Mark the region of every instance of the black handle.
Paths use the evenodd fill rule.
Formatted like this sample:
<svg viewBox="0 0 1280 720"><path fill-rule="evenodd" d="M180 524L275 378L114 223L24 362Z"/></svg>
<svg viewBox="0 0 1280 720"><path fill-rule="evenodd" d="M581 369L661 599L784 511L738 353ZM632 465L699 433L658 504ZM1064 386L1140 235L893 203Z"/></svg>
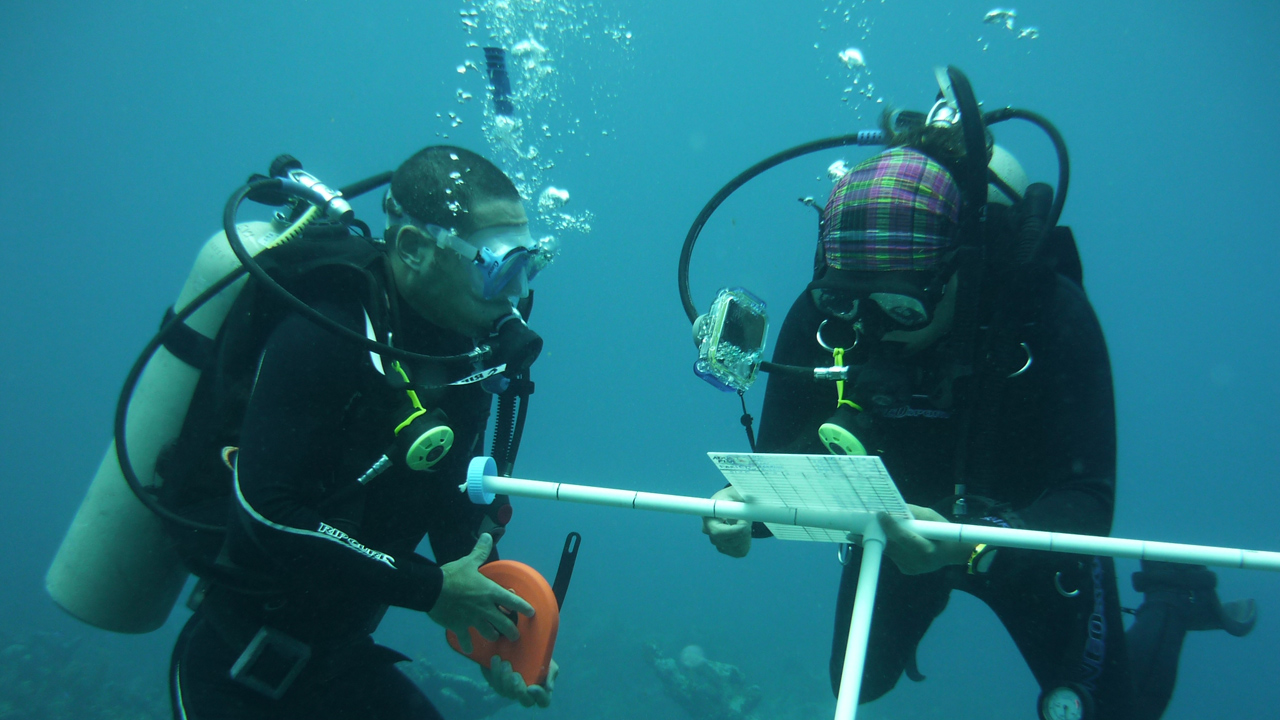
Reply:
<svg viewBox="0 0 1280 720"><path fill-rule="evenodd" d="M558 608L562 608L564 599L572 574L576 560L577 553L581 543L581 535L576 532L570 532L567 536L558 569L552 587L553 593L556 599Z"/></svg>

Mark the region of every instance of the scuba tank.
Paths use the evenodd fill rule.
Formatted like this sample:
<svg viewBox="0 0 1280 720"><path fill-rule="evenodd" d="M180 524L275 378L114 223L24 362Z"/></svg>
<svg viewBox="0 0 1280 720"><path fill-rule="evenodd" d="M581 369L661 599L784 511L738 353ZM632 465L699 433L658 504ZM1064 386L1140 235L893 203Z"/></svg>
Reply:
<svg viewBox="0 0 1280 720"><path fill-rule="evenodd" d="M54 602L76 618L102 629L125 633L145 633L164 625L191 571L206 579L243 588L254 580L222 566L206 553L180 552L191 535L202 536L195 542L218 547L225 528L176 513L160 501L164 481L157 473L157 463L166 448L180 438L201 378L215 365L217 342L228 315L246 287L247 274L291 309L368 350L376 358L439 368L457 384L480 381L503 368L484 369L497 355L489 344L462 355L436 357L410 352L348 330L297 299L257 263L259 254L281 269L271 251L297 239L314 219L325 217L327 228L345 237L358 227L371 245L378 245L345 200L388 183L393 173L383 173L337 191L302 170L299 161L283 155L272 164L271 177L255 175L229 199L223 217L223 229L205 243L172 310L130 371L116 408L115 439L104 458L46 576L46 588ZM430 470L448 451L453 439L441 413L418 407L396 430L398 450L394 461L416 470ZM278 211L273 222L236 223L236 211L245 198L269 205L292 205L292 212ZM532 352L525 359L510 351L506 360L526 369L540 347L524 336L520 343ZM392 382L416 400L408 374ZM527 394L521 396L521 420ZM526 327L523 335L537 337Z"/></svg>
<svg viewBox="0 0 1280 720"><path fill-rule="evenodd" d="M189 574L168 534L164 521L139 501L126 482L114 441L103 459L46 576L46 588L54 602L76 618L101 629L125 633L148 633L164 624ZM151 481L147 489L156 489L155 463L162 449L177 438L203 368L176 356L168 347L160 346L145 367L135 389L126 427L130 457L138 476ZM181 310L240 265L222 231L205 242L173 307ZM242 276L210 298L186 320L186 326L210 347L247 279ZM255 256L280 239L280 232L268 222L250 222L237 227L245 248Z"/></svg>

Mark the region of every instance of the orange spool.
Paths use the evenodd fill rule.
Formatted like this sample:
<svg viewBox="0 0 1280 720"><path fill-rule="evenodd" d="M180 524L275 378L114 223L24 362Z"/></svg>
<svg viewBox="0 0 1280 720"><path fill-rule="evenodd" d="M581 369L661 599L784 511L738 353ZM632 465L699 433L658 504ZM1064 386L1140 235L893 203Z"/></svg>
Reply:
<svg viewBox="0 0 1280 720"><path fill-rule="evenodd" d="M451 647L486 668L490 667L491 658L495 655L511 664L515 672L519 673L527 685L542 685L547 677L558 630L559 610L556 598L548 582L530 566L512 560L499 560L481 566L478 572L513 592L534 607L534 617L513 614L521 638L516 642L501 635L495 642L484 639L475 628L468 628L473 648L472 653L463 653L457 635L447 630L447 639Z"/></svg>

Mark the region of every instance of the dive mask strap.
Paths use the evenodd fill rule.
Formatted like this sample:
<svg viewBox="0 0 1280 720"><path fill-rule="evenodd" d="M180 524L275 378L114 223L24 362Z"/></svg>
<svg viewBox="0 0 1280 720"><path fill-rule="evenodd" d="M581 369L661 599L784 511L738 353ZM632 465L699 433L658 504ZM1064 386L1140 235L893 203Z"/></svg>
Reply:
<svg viewBox="0 0 1280 720"><path fill-rule="evenodd" d="M384 197L383 206L388 231L395 227L412 226L436 242L437 246L450 249L472 262L480 256L477 247L465 241L450 230L434 224L423 223L407 213L389 188Z"/></svg>

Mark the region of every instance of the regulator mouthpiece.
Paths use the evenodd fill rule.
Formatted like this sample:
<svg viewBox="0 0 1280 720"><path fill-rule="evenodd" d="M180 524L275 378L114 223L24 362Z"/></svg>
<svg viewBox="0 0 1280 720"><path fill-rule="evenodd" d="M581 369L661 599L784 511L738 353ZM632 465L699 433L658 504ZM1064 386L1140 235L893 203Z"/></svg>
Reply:
<svg viewBox="0 0 1280 720"><path fill-rule="evenodd" d="M528 369L538 357L543 347L543 339L524 322L523 318L514 312L497 324L495 348L497 358L508 366L505 375L512 377Z"/></svg>

